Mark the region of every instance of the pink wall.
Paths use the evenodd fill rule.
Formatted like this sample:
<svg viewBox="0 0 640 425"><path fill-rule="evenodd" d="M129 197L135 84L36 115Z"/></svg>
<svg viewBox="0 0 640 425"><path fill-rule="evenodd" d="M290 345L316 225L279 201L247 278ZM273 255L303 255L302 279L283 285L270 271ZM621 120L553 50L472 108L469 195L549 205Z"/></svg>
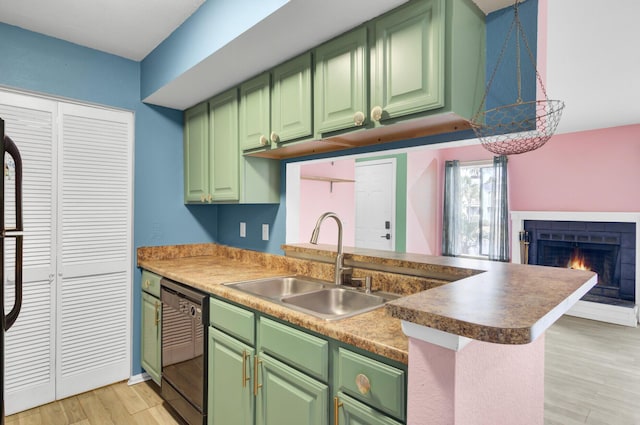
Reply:
<svg viewBox="0 0 640 425"><path fill-rule="evenodd" d="M442 182L442 177L440 171L440 150L434 150L410 151L407 156L407 221L406 252L419 253L429 255L436 255L441 251L438 224L441 220L440 195L440 186Z"/></svg>
<svg viewBox="0 0 640 425"><path fill-rule="evenodd" d="M413 338L409 338L408 412L407 425L452 425L500 424L541 425L544 421L544 334L533 342L525 345L504 345L473 341L457 352Z"/></svg>
<svg viewBox="0 0 640 425"><path fill-rule="evenodd" d="M320 215L328 211L335 212L343 223L343 246L354 246L355 236L355 183L334 183L332 192L329 182L301 179L300 188L300 217L299 221L301 242L308 242L317 220ZM301 165L300 176L314 176L333 177L345 179L355 179L355 161L351 159L346 159ZM337 241L337 226L334 220L330 219L322 225L318 243L335 245Z"/></svg>
<svg viewBox="0 0 640 425"><path fill-rule="evenodd" d="M510 210L635 212L640 211L640 198L637 187L640 182L640 125L627 126L559 135L555 136L544 146L538 150L509 158Z"/></svg>

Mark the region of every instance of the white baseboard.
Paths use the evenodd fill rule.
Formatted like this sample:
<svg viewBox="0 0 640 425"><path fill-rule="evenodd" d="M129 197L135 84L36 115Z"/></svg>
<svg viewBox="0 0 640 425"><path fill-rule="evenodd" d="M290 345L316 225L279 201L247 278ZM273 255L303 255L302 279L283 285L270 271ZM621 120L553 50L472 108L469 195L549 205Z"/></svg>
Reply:
<svg viewBox="0 0 640 425"><path fill-rule="evenodd" d="M639 319L638 314L638 305L631 307L625 307L585 301L580 300L565 314L572 316L632 327L636 327Z"/></svg>
<svg viewBox="0 0 640 425"><path fill-rule="evenodd" d="M128 381L127 383L129 386L137 384L151 379L150 375L148 375L148 374L144 372L139 374L131 376Z"/></svg>

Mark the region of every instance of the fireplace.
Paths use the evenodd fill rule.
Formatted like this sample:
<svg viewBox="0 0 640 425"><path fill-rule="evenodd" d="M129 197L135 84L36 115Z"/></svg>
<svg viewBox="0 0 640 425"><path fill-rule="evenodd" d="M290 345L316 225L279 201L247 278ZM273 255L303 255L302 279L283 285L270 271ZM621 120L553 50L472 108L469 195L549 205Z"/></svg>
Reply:
<svg viewBox="0 0 640 425"><path fill-rule="evenodd" d="M543 263L557 267L572 267L569 263L577 253L587 267L598 272L598 284L581 300L577 301L566 314L584 318L622 325L636 327L640 318L640 269L635 266L640 263L640 235L636 234L640 226L640 212L585 212L553 211L511 211L511 241L512 262L519 263L524 261L525 252L528 247L527 262ZM519 236L521 231L525 231L525 227L536 235L530 234L530 242L522 251ZM538 258L542 249L542 257Z"/></svg>
<svg viewBox="0 0 640 425"><path fill-rule="evenodd" d="M628 302L635 304L635 292L636 224L620 222L568 221L533 220L524 220L524 230L528 232L530 241L528 263L533 264L557 267L585 269L595 271L598 275L598 283L582 300L614 304Z"/></svg>

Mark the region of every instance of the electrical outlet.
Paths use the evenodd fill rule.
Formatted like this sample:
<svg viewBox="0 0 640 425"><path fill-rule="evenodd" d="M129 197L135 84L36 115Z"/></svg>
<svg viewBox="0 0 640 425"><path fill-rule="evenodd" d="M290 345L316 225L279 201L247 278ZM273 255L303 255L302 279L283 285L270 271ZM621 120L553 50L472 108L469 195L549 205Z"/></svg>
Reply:
<svg viewBox="0 0 640 425"><path fill-rule="evenodd" d="M264 241L268 241L269 239L269 225L267 224L263 224L262 227L262 240Z"/></svg>
<svg viewBox="0 0 640 425"><path fill-rule="evenodd" d="M240 222L240 236L241 238L245 238L246 236L246 223L244 222Z"/></svg>

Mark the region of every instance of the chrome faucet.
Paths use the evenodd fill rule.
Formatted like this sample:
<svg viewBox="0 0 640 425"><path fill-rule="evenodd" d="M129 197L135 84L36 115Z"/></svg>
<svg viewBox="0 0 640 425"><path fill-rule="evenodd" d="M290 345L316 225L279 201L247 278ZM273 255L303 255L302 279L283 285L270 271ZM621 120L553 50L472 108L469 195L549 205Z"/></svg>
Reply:
<svg viewBox="0 0 640 425"><path fill-rule="evenodd" d="M321 225L326 218L332 218L336 221L338 228L338 232L337 253L336 257L334 279L335 285L342 285L345 274L348 275L352 272L352 268L344 266L344 259L342 239L342 222L336 214L332 212L326 212L319 217L311 236L310 243L313 244L317 244L319 234Z"/></svg>

